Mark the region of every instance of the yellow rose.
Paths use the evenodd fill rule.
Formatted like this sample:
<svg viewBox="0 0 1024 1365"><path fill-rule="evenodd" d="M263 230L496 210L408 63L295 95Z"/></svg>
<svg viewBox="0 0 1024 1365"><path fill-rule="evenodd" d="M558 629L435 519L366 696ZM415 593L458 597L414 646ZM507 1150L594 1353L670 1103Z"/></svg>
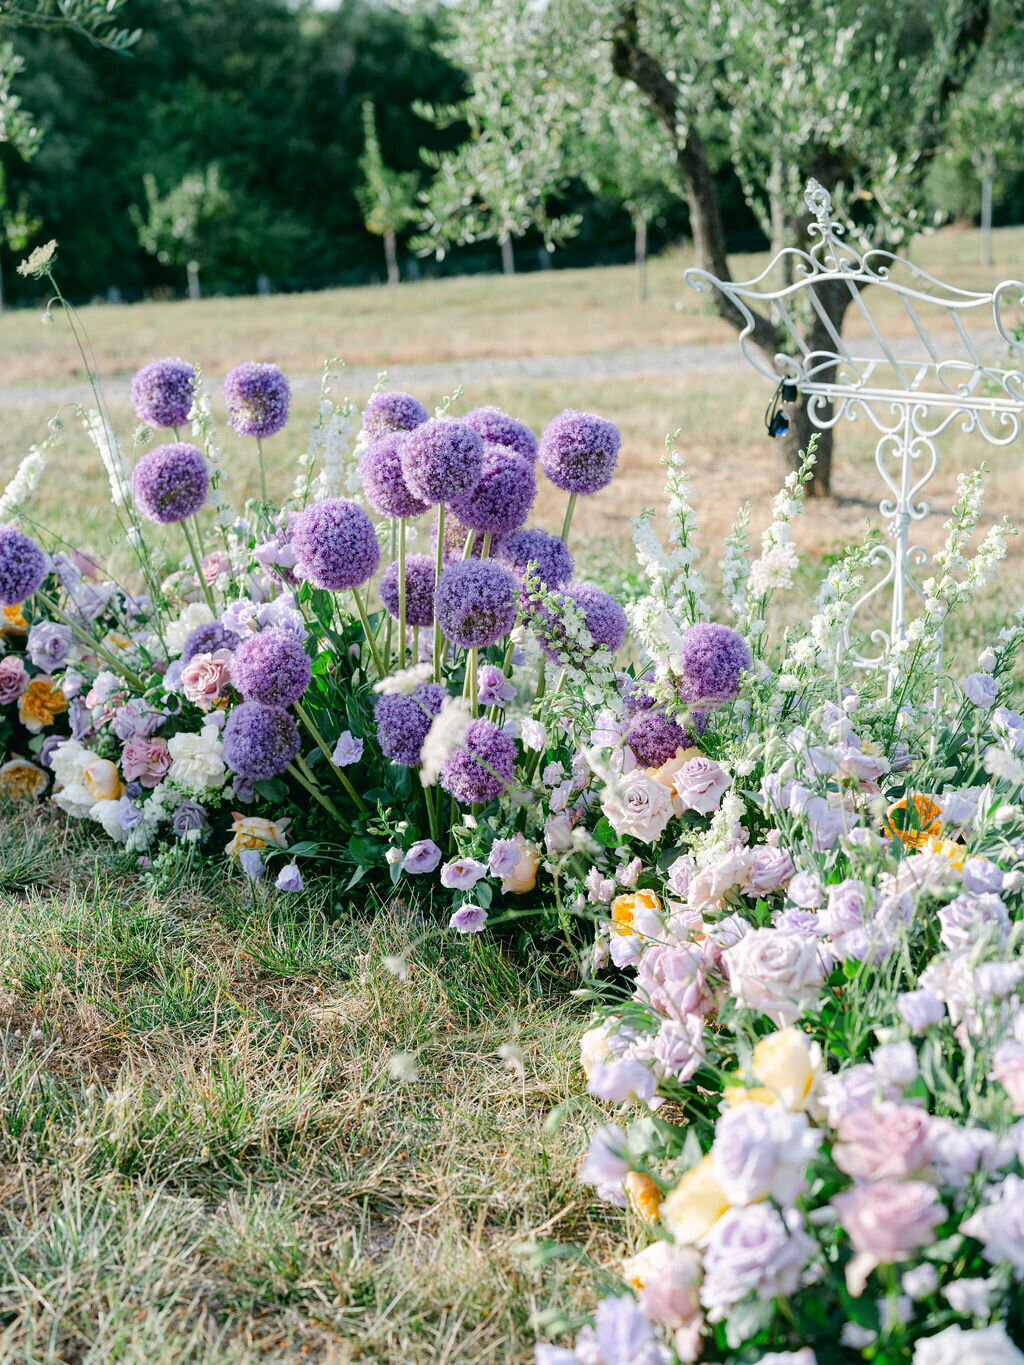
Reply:
<svg viewBox="0 0 1024 1365"><path fill-rule="evenodd" d="M961 870L968 851L963 844L936 836L928 836L921 846L924 851L933 852L948 858L953 867Z"/></svg>
<svg viewBox="0 0 1024 1365"><path fill-rule="evenodd" d="M639 890L633 893L618 896L611 902L611 913L613 924L613 932L622 935L633 933L632 926L637 909L642 908L658 912L662 909L661 900L651 890Z"/></svg>
<svg viewBox="0 0 1024 1365"><path fill-rule="evenodd" d="M636 1213L645 1221L651 1223L656 1222L662 1201L661 1191L655 1182L648 1176L635 1171L629 1171L624 1178L624 1188Z"/></svg>
<svg viewBox="0 0 1024 1365"><path fill-rule="evenodd" d="M524 839L522 835L516 835L516 841L520 849L520 858L513 871L509 876L502 879L501 888L503 893L521 895L534 890L540 859L537 848Z"/></svg>
<svg viewBox="0 0 1024 1365"><path fill-rule="evenodd" d="M803 1109L812 1095L822 1064L821 1048L812 1042L796 1027L787 1027L763 1038L753 1048L752 1071L755 1084L749 1087L744 1084L725 1087L724 1093L727 1104L731 1107L748 1101L769 1105L779 1105L793 1112Z"/></svg>
<svg viewBox="0 0 1024 1365"><path fill-rule="evenodd" d="M262 851L269 846L286 849L287 845L285 831L290 821L285 819L274 822L261 817L245 816L233 811L233 838L226 847L226 851L229 856L237 856L241 851L249 849Z"/></svg>
<svg viewBox="0 0 1024 1365"><path fill-rule="evenodd" d="M677 750L676 755L657 768L648 769L649 776L659 783L673 789L675 776L682 767L694 757L699 755L701 751L696 746L683 750Z"/></svg>
<svg viewBox="0 0 1024 1365"><path fill-rule="evenodd" d="M707 1155L684 1175L678 1184L663 1200L660 1207L660 1219L678 1244L693 1245L705 1237L715 1223L731 1206L713 1175L711 1155Z"/></svg>
<svg viewBox="0 0 1024 1365"><path fill-rule="evenodd" d="M42 674L32 680L21 695L18 702L19 719L24 727L31 733L39 733L43 728L52 724L55 716L67 709L67 702L62 692L51 677Z"/></svg>
<svg viewBox="0 0 1024 1365"><path fill-rule="evenodd" d="M23 614L20 605L3 607L0 611L0 639L5 635L27 635L29 627L28 623Z"/></svg>
<svg viewBox="0 0 1024 1365"><path fill-rule="evenodd" d="M39 796L46 790L48 778L44 770L24 759L15 758L0 766L0 791L12 800L29 800Z"/></svg>
<svg viewBox="0 0 1024 1365"><path fill-rule="evenodd" d="M95 800L116 800L122 795L123 787L116 765L109 760L98 758L90 762L85 768L83 774L84 784Z"/></svg>

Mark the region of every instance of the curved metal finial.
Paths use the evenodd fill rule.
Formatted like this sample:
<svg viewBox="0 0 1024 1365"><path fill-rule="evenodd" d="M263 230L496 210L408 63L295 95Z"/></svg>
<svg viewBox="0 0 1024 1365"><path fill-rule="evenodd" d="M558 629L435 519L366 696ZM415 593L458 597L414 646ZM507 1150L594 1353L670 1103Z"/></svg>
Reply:
<svg viewBox="0 0 1024 1365"><path fill-rule="evenodd" d="M813 177L808 180L805 191L804 198L809 210L815 218L822 232L832 232L832 202L830 193Z"/></svg>

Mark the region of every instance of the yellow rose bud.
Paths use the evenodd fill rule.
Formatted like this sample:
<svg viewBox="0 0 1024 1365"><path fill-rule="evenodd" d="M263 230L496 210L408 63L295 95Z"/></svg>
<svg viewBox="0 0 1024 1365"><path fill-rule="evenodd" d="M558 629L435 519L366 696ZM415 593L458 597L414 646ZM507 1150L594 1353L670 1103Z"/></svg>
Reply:
<svg viewBox="0 0 1024 1365"><path fill-rule="evenodd" d="M692 1245L704 1238L718 1219L729 1209L730 1203L714 1178L711 1155L707 1155L683 1176L679 1183L663 1200L660 1207L661 1221L673 1236L677 1244Z"/></svg>
<svg viewBox="0 0 1024 1365"><path fill-rule="evenodd" d="M676 755L668 760L658 768L648 769L649 776L659 783L673 789L675 776L684 765L702 752L696 746L683 750L677 750Z"/></svg>
<svg viewBox="0 0 1024 1365"><path fill-rule="evenodd" d="M769 1105L778 1105L793 1112L804 1108L812 1094L822 1063L821 1048L810 1042L804 1033L794 1027L788 1027L761 1039L754 1047L752 1059L753 1086L743 1084L726 1087L724 1091L726 1102L730 1107L748 1101Z"/></svg>
<svg viewBox="0 0 1024 1365"><path fill-rule="evenodd" d="M286 829L290 821L285 819L274 822L261 817L246 816L234 811L232 827L233 837L226 847L226 854L233 857L248 849L262 851L271 846L283 849L287 849Z"/></svg>
<svg viewBox="0 0 1024 1365"><path fill-rule="evenodd" d="M123 789L119 773L115 764L105 759L95 759L87 765L83 774L85 785L96 801L119 799Z"/></svg>
<svg viewBox="0 0 1024 1365"><path fill-rule="evenodd" d="M535 887L540 858L536 847L524 839L521 835L517 835L516 840L520 849L520 859L513 871L509 876L502 879L501 888L504 893L520 895L532 891Z"/></svg>
<svg viewBox="0 0 1024 1365"><path fill-rule="evenodd" d="M636 1213L645 1221L651 1223L656 1222L662 1201L661 1192L656 1184L649 1176L630 1170L624 1178L624 1188Z"/></svg>
<svg viewBox="0 0 1024 1365"><path fill-rule="evenodd" d="M632 932L632 926L635 914L638 909L643 908L658 912L662 908L660 899L651 890L639 890L633 893L620 895L614 899L611 905L611 914L613 922L613 932L620 934L628 934Z"/></svg>

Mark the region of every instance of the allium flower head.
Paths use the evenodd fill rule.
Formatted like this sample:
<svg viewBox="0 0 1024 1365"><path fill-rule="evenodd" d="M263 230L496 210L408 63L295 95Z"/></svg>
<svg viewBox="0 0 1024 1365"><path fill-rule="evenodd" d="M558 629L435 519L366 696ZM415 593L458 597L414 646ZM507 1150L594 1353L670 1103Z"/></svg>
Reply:
<svg viewBox="0 0 1024 1365"><path fill-rule="evenodd" d="M486 443L508 447L532 462L536 457L538 445L536 436L526 425L494 406L484 406L473 409L463 420L476 431Z"/></svg>
<svg viewBox="0 0 1024 1365"><path fill-rule="evenodd" d="M197 654L213 653L221 649L235 650L241 637L218 621L210 621L197 626L186 638L181 651L182 663L187 664Z"/></svg>
<svg viewBox="0 0 1024 1365"><path fill-rule="evenodd" d="M515 530L502 542L496 557L511 569L520 581L532 563L535 574L547 589L563 588L571 581L574 570L574 559L567 545L561 537L538 528Z"/></svg>
<svg viewBox="0 0 1024 1365"><path fill-rule="evenodd" d="M423 554L407 555L405 567L406 620L408 625L423 627L433 625L434 599L436 580L436 567L433 557ZM379 582L380 597L387 612L396 621L399 617L399 561L394 561L384 572Z"/></svg>
<svg viewBox="0 0 1024 1365"><path fill-rule="evenodd" d="M435 594L435 609L442 631L447 639L464 648L483 647L494 643L508 634L515 624L517 585L510 571L492 560L471 560L450 562L442 571Z"/></svg>
<svg viewBox="0 0 1024 1365"><path fill-rule="evenodd" d="M309 686L312 670L311 660L303 648L301 640L293 632L277 627L272 627L246 637L237 647L231 668L231 681L246 700L255 700L271 706L285 707L300 699Z"/></svg>
<svg viewBox="0 0 1024 1365"><path fill-rule="evenodd" d="M684 727L676 720L659 711L647 710L639 713L630 726L626 739L642 767L658 768L674 757L679 749L687 750L695 745L697 736L692 730Z"/></svg>
<svg viewBox="0 0 1024 1365"><path fill-rule="evenodd" d="M288 711L256 701L246 701L232 710L224 727L223 736L224 760L231 771L254 781L269 779L285 770L299 751L300 739L297 725Z"/></svg>
<svg viewBox="0 0 1024 1365"><path fill-rule="evenodd" d="M385 756L393 762L403 766L414 767L419 764L422 746L434 718L440 711L447 694L444 688L428 681L419 685L410 693L392 693L383 695L377 703L375 714L378 741Z"/></svg>
<svg viewBox="0 0 1024 1365"><path fill-rule="evenodd" d="M183 521L198 511L205 501L209 487L209 478L204 454L194 445L176 442L161 446L142 456L132 472L132 486L136 504L143 515L154 522L168 524Z"/></svg>
<svg viewBox="0 0 1024 1365"><path fill-rule="evenodd" d="M360 586L372 577L379 565L380 551L373 524L367 513L353 501L342 499L326 499L309 506L293 518L289 527L290 540L297 556L296 571L315 587L330 591L337 591Z"/></svg>
<svg viewBox="0 0 1024 1365"><path fill-rule="evenodd" d="M429 414L425 406L410 394L400 391L385 391L372 396L364 409L362 424L364 430L371 439L378 440L392 433L410 430L428 421Z"/></svg>
<svg viewBox="0 0 1024 1365"><path fill-rule="evenodd" d="M626 674L620 674L619 679L625 718L629 721L644 711L649 711L657 705L654 696L645 689L645 682L651 681L642 677L637 679Z"/></svg>
<svg viewBox="0 0 1024 1365"><path fill-rule="evenodd" d="M466 541L471 533L470 528L464 526L448 509L444 521L444 543L443 554L445 560L463 560ZM482 534L475 534L473 545L469 557L478 560L482 558L483 538ZM437 546L437 524L435 519L431 534L431 546L435 558ZM495 541L492 537L491 556L496 558L496 553L501 541Z"/></svg>
<svg viewBox="0 0 1024 1365"><path fill-rule="evenodd" d="M406 483L414 496L430 504L444 503L474 487L482 473L484 453L483 443L479 435L465 423L448 417L431 419L414 429L403 439L401 447L401 464Z"/></svg>
<svg viewBox="0 0 1024 1365"><path fill-rule="evenodd" d="M223 387L223 394L228 407L229 423L238 435L267 439L280 431L288 420L291 395L290 385L282 370L274 364L249 361L238 365L227 374Z"/></svg>
<svg viewBox="0 0 1024 1365"><path fill-rule="evenodd" d="M495 724L485 719L478 719L470 723L462 746L449 756L441 769L440 780L442 786L461 803L467 805L487 802L499 796L513 780L516 750L514 741Z"/></svg>
<svg viewBox="0 0 1024 1365"><path fill-rule="evenodd" d="M391 432L376 441L365 451L358 464L367 500L379 515L403 518L417 516L428 510L428 504L416 498L409 490L402 471L401 450L404 432Z"/></svg>
<svg viewBox="0 0 1024 1365"><path fill-rule="evenodd" d="M539 449L540 464L551 482L565 491L578 494L593 494L604 488L611 480L617 461L621 438L618 428L612 423L600 417L568 408L549 423L542 434Z"/></svg>
<svg viewBox="0 0 1024 1365"><path fill-rule="evenodd" d="M583 615L585 627L593 642L590 649L585 648L581 641L570 637L565 617L560 612L555 614L542 607L534 619L534 627L544 653L555 662L561 663L563 654L576 663L583 663L593 650L604 648L615 654L625 638L628 625L624 610L610 595L592 583L582 583L566 590L554 593L556 601L569 603Z"/></svg>
<svg viewBox="0 0 1024 1365"><path fill-rule="evenodd" d="M682 694L689 705L717 705L734 700L738 696L741 673L750 669L752 662L751 651L743 637L730 627L715 623L697 623L687 631L682 645Z"/></svg>
<svg viewBox="0 0 1024 1365"><path fill-rule="evenodd" d="M132 380L131 399L139 419L150 427L167 428L183 425L188 419L194 397L195 370L192 365L180 359L165 358L154 360L137 371Z"/></svg>
<svg viewBox="0 0 1024 1365"><path fill-rule="evenodd" d="M450 509L464 525L481 533L504 536L515 530L525 522L536 496L536 477L534 463L506 447L491 445L484 447L484 460L479 480L469 491L455 496L449 502Z"/></svg>
<svg viewBox="0 0 1024 1365"><path fill-rule="evenodd" d="M0 606L13 607L24 601L38 589L46 576L48 564L47 556L37 543L13 526L0 524Z"/></svg>

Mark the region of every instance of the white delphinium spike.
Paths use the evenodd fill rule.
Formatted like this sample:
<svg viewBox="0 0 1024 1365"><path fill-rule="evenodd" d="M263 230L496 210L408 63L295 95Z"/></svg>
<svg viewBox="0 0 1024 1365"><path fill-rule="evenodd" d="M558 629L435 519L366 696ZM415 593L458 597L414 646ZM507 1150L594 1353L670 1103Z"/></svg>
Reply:
<svg viewBox="0 0 1024 1365"><path fill-rule="evenodd" d="M439 713L434 718L424 740L421 751L420 776L424 787L434 785L445 762L463 744L472 718L468 704L463 698L448 697L444 702Z"/></svg>
<svg viewBox="0 0 1024 1365"><path fill-rule="evenodd" d="M34 445L20 463L17 470L0 497L0 522L10 522L25 505L38 486L46 465L46 457L43 449Z"/></svg>
<svg viewBox="0 0 1024 1365"><path fill-rule="evenodd" d="M127 500L129 487L129 473L126 460L114 429L98 410L93 409L83 412L83 423L90 439L98 451L107 475L111 500L115 507L124 506Z"/></svg>

